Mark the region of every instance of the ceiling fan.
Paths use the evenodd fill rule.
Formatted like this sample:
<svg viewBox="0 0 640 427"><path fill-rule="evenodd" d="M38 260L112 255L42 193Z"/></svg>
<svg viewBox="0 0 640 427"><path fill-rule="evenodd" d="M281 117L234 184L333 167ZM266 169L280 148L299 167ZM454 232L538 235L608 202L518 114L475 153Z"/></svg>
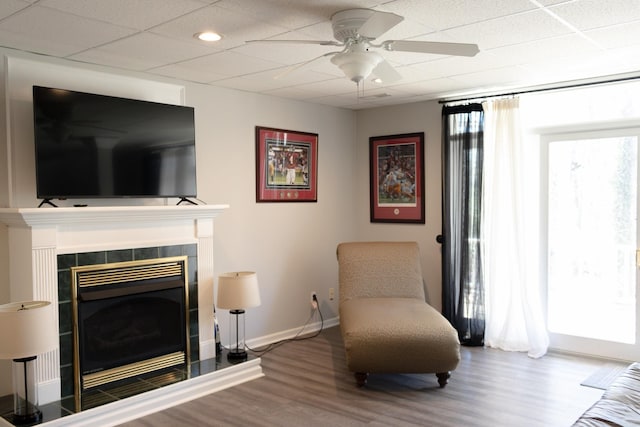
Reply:
<svg viewBox="0 0 640 427"><path fill-rule="evenodd" d="M332 29L335 40L251 40L246 43L279 43L314 44L318 45L343 47L341 51L330 52L294 66L277 77L281 77L320 58L331 57L331 62L340 68L347 78L358 84L372 74L384 82L393 82L401 79L400 74L375 50L398 51L474 57L479 51L478 46L474 44L401 40L388 40L374 44L374 40L401 22L404 18L393 13L376 11L369 9L349 9L335 13L331 18Z"/></svg>

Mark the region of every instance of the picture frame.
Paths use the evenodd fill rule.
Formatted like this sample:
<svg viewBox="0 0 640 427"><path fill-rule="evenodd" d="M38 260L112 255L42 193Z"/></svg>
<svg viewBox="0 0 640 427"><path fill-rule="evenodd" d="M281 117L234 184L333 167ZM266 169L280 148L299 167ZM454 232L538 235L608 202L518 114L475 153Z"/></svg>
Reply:
<svg viewBox="0 0 640 427"><path fill-rule="evenodd" d="M425 183L424 150L424 132L411 133L383 136L369 137L370 153L370 222L375 223L410 223L425 224L425 208L424 187Z"/></svg>
<svg viewBox="0 0 640 427"><path fill-rule="evenodd" d="M256 126L255 130L256 148L256 202L317 202L317 172L318 150L318 134L266 127Z"/></svg>

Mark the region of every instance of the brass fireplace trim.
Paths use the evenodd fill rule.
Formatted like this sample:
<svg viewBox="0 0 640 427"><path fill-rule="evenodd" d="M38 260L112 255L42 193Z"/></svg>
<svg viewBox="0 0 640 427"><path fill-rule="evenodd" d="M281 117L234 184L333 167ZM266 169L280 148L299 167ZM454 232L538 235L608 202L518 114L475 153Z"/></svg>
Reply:
<svg viewBox="0 0 640 427"><path fill-rule="evenodd" d="M185 352L176 352L173 353L115 368L85 375L82 382L84 390L88 389L108 383L151 372L173 366L185 363Z"/></svg>
<svg viewBox="0 0 640 427"><path fill-rule="evenodd" d="M106 380L110 374L99 375L105 372L118 371L119 379L130 377L162 368L184 363L189 370L190 352L189 286L188 261L188 256L178 256L101 264L95 264L71 267L71 285L73 320L73 346L74 397L76 409L80 411L82 406L81 393L91 387L83 384L87 377L90 382L101 381L98 385L94 383L92 387L116 380ZM107 285L117 283L124 283L139 280L173 277L178 275L182 276L184 284L185 308L185 352L179 352L161 356L108 370L82 376L80 371L78 317L78 289L82 287ZM123 277L123 272L130 273L137 278L129 280ZM148 369L142 373L136 369ZM155 359L164 359L159 362ZM133 364L137 366L134 370Z"/></svg>
<svg viewBox="0 0 640 427"><path fill-rule="evenodd" d="M124 265L115 268L112 264L99 265L106 268L98 270L92 268L87 271L83 271L86 266L78 267L75 271L77 274L77 284L80 288L130 282L151 279L156 279L181 275L182 271L181 265L177 262L171 262L155 263L151 265L140 265L135 261L136 264L128 266Z"/></svg>

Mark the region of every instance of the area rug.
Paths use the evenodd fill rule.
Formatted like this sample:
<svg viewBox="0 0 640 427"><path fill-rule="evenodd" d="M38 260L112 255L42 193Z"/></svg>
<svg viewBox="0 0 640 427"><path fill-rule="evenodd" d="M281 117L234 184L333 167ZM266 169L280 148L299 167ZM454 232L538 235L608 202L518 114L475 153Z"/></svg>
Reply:
<svg viewBox="0 0 640 427"><path fill-rule="evenodd" d="M615 379L626 370L628 366L615 364L605 364L582 382L580 385L599 389L606 390Z"/></svg>

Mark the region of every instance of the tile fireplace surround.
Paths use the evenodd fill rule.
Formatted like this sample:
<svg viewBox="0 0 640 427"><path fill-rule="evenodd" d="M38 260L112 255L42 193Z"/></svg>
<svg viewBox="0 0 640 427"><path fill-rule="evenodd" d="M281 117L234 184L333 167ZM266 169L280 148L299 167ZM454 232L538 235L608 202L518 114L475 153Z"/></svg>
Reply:
<svg viewBox="0 0 640 427"><path fill-rule="evenodd" d="M33 300L48 300L57 308L58 303L57 280L57 255L65 254L188 244L197 244L198 269L197 273L199 317L200 361L215 357L212 325L213 307L214 262L213 257L214 218L226 210L228 205L181 205L173 206L64 207L60 208L0 208L0 222L8 227L9 253L9 285L10 301ZM245 363L95 408L46 423L47 426L72 424L77 426L113 425L135 418L262 376L260 360L255 359ZM38 357L38 387L40 404L56 401L61 397L60 348Z"/></svg>

